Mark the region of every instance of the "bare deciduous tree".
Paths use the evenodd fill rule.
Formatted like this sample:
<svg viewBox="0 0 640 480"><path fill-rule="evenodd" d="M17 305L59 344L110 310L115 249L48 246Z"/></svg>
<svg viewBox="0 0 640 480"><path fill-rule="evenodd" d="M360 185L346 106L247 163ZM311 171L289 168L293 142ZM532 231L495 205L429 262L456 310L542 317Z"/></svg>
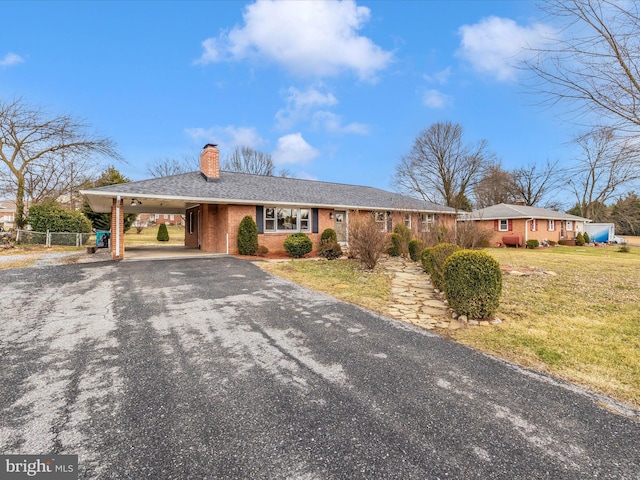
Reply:
<svg viewBox="0 0 640 480"><path fill-rule="evenodd" d="M275 167L270 154L258 151L248 147L237 147L232 153L228 155L222 166L223 170L259 175L272 176L275 174Z"/></svg>
<svg viewBox="0 0 640 480"><path fill-rule="evenodd" d="M147 172L153 177L157 178L181 174L199 170L200 166L198 155L186 155L181 158L183 159L168 158L156 160L151 163L147 168Z"/></svg>
<svg viewBox="0 0 640 480"><path fill-rule="evenodd" d="M101 155L118 158L113 140L92 136L86 132L88 125L68 115L51 116L39 108L30 106L19 99L8 102L0 101L0 160L5 180L9 178L15 184L16 212L16 226L21 229L25 224L24 207L27 178L34 179L46 172L60 168L65 159L89 158L94 155Z"/></svg>
<svg viewBox="0 0 640 480"><path fill-rule="evenodd" d="M441 203L459 210L467 198L467 191L471 190L487 165L491 162L492 156L487 150L487 141L481 140L476 145L464 144L463 139L463 128L459 125L448 121L434 124L419 134L410 153L404 156L396 168L395 181L397 187L407 193L434 203Z"/></svg>
<svg viewBox="0 0 640 480"><path fill-rule="evenodd" d="M474 187L475 208L484 208L502 203L512 203L516 199L513 193L513 173L503 169L500 164L495 164L488 166Z"/></svg>
<svg viewBox="0 0 640 480"><path fill-rule="evenodd" d="M535 50L536 55L526 62L526 67L530 69L540 81L535 87L547 94L551 104L567 102L575 113L594 112L599 116L611 119L618 128L638 132L640 125L640 37L637 33L640 29L639 3L635 1L603 0L543 0L543 7L552 21L560 20L563 24L555 39L544 48Z"/></svg>
<svg viewBox="0 0 640 480"><path fill-rule="evenodd" d="M517 168L511 172L512 182L510 189L515 199L524 201L527 206L542 206L548 208L554 207L553 200L549 200L543 204L545 198L553 189L559 185L560 179L560 171L558 167L558 162L547 162L543 168L535 164L530 164L524 167Z"/></svg>
<svg viewBox="0 0 640 480"><path fill-rule="evenodd" d="M609 128L599 128L577 138L576 142L582 151L575 166L568 172L571 176L569 183L570 187L574 194L580 210L580 216L593 219L598 205L604 205L621 193L624 188L640 178L640 145L635 141L626 137L617 137L613 129Z"/></svg>
<svg viewBox="0 0 640 480"><path fill-rule="evenodd" d="M356 258L369 270L373 270L388 247L389 241L388 234L383 231L370 213L353 212L349 217L349 256Z"/></svg>

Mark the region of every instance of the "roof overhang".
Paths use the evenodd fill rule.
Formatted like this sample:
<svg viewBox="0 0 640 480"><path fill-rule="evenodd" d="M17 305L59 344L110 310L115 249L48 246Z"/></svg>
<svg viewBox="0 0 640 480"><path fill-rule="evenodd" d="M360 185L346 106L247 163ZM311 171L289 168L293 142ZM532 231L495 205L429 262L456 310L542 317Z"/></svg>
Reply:
<svg viewBox="0 0 640 480"><path fill-rule="evenodd" d="M138 194L130 192L124 194L120 192L110 192L101 189L100 191L94 190L81 190L80 194L84 195L93 211L101 213L110 213L114 199L119 197L123 200L124 214L137 213L184 214L187 209L201 204L264 205L269 205L334 209L355 210L387 210L413 212L420 212L449 215L455 215L455 212L403 207L375 207L360 205L334 204L313 204L286 202L277 202L266 200L254 200L204 197L179 197L144 193Z"/></svg>

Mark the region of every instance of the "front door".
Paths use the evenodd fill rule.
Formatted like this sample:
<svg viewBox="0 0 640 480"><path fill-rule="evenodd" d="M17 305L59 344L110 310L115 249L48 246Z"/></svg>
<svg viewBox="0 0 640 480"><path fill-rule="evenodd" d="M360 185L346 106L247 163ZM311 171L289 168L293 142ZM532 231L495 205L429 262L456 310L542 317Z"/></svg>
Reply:
<svg viewBox="0 0 640 480"><path fill-rule="evenodd" d="M337 209L334 213L334 229L336 232L337 237L337 241L342 244L346 243L347 239L346 230L346 215L347 217L346 211L337 211Z"/></svg>

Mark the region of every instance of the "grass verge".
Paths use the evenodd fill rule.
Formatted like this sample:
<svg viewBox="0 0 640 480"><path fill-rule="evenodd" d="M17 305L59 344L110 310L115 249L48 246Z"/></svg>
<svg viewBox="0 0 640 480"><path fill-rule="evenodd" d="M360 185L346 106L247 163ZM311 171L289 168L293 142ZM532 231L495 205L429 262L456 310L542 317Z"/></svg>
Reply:
<svg viewBox="0 0 640 480"><path fill-rule="evenodd" d="M324 259L299 259L294 261L276 262L256 262L261 268L291 281L328 294L345 301L359 305L376 312L383 312L391 297L391 278L380 266L372 272L365 270L358 261L343 259L329 261Z"/></svg>

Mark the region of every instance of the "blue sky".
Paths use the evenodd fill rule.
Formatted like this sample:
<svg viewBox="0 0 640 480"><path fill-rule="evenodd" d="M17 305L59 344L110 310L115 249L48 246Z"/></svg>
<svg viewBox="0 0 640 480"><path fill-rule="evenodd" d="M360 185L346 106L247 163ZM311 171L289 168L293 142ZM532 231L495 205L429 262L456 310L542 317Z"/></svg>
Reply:
<svg viewBox="0 0 640 480"><path fill-rule="evenodd" d="M206 142L218 143L223 157L237 146L249 146L272 154L277 165L297 177L394 189L391 182L399 158L410 150L417 133L438 121L461 123L469 143L484 139L506 169L558 159L562 164L571 160L571 148L566 144L576 132L522 85L526 72L513 68L525 44L534 46L552 32L533 1L383 1L327 2L317 0L310 2L171 1L3 2L0 35L0 94L5 100L18 97L58 114L70 114L85 118L95 131L114 140L126 162L115 166L133 180L148 178L147 167L152 161L198 154Z"/></svg>

